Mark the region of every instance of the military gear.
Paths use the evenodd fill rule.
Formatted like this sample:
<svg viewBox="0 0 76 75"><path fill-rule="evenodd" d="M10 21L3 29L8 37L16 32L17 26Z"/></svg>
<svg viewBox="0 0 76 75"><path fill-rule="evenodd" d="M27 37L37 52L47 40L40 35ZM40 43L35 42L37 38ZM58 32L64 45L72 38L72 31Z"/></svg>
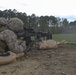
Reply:
<svg viewBox="0 0 76 75"><path fill-rule="evenodd" d="M7 27L7 23L4 23L5 21L4 22L3 20L4 25L2 25L2 20L1 23L0 32L0 36L1 46L0 46L2 51L6 51L6 49L10 49L9 50L15 53L22 53L26 48L26 46L25 41L21 41L21 42L20 44L17 40L17 37L15 33L12 31L16 31L17 30L18 31L23 30L23 23L20 19L16 18L13 18L9 20L8 23L8 29ZM3 46L4 44L6 46ZM3 42L3 45L2 44ZM9 48L7 48L7 47L8 47ZM3 54L4 54L4 53L3 52Z"/></svg>
<svg viewBox="0 0 76 75"><path fill-rule="evenodd" d="M8 29L7 26L7 20L5 18L1 17L0 18L0 32L4 30Z"/></svg>
<svg viewBox="0 0 76 75"><path fill-rule="evenodd" d="M20 53L24 51L24 49L26 49L25 41L23 41L19 46L18 40L17 42L17 37L13 31L9 30L5 30L1 32L0 35L0 39L5 41L10 51L11 51L15 53Z"/></svg>
<svg viewBox="0 0 76 75"><path fill-rule="evenodd" d="M6 29L7 29L6 24L7 26L7 20L5 18L1 17L0 18L0 32L1 32ZM0 39L0 52L2 52L6 51L7 47L6 43Z"/></svg>
<svg viewBox="0 0 76 75"><path fill-rule="evenodd" d="M0 26L6 26L7 24L7 20L5 18L1 17L0 18Z"/></svg>
<svg viewBox="0 0 76 75"><path fill-rule="evenodd" d="M23 30L23 27L24 23L18 18L12 18L8 21L8 25L9 29L10 29L15 32L19 32Z"/></svg>
<svg viewBox="0 0 76 75"><path fill-rule="evenodd" d="M0 52L0 56L9 56L11 54L8 52Z"/></svg>

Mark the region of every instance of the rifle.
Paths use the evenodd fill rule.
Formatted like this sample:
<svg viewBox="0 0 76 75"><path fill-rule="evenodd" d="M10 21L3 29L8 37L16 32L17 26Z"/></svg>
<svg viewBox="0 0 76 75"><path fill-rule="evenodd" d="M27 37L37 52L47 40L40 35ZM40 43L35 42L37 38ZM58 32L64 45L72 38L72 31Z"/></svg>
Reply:
<svg viewBox="0 0 76 75"><path fill-rule="evenodd" d="M46 32L36 31L32 28L23 28L25 29L21 32L17 33L16 34L18 38L22 37L24 38L22 39L26 41L26 45L27 47L25 51L28 52L31 48L33 45L34 44L37 42L43 41L40 39L46 37L49 39L52 39L52 33L50 31ZM30 38L33 37L33 39Z"/></svg>

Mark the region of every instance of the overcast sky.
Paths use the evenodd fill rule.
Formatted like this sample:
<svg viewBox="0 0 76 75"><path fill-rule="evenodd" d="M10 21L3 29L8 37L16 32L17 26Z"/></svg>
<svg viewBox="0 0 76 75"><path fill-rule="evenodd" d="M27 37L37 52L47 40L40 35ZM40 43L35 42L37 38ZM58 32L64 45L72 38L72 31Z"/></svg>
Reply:
<svg viewBox="0 0 76 75"><path fill-rule="evenodd" d="M50 16L51 15L58 17L63 17L68 19L69 20L75 20L76 18L76 0L0 0L0 10L11 9L15 9L20 12L24 12L28 15L30 15L34 13L35 15L36 13L36 16L46 15Z"/></svg>

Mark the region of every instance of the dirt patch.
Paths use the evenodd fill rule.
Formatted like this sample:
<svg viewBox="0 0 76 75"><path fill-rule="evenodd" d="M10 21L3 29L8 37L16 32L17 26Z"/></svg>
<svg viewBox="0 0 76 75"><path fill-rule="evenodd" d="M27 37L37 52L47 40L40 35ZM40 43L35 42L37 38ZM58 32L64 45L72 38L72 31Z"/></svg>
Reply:
<svg viewBox="0 0 76 75"><path fill-rule="evenodd" d="M56 49L44 50L33 50L27 53L26 56L20 59L16 59L18 60L14 62L14 63L6 65L0 66L0 75L76 75L76 46L74 45L58 45L60 46Z"/></svg>

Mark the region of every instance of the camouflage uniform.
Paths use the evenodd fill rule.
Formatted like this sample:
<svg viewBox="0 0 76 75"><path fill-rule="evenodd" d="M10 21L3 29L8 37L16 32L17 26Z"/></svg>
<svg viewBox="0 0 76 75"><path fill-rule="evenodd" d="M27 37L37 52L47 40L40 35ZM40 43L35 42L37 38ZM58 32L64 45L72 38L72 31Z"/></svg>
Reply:
<svg viewBox="0 0 76 75"><path fill-rule="evenodd" d="M1 17L0 20L0 32L1 32L6 29L7 29L6 24L7 24L7 20L5 18ZM0 38L0 52L4 52L7 47L6 43L2 40ZM1 35L0 34L0 36L1 36Z"/></svg>
<svg viewBox="0 0 76 75"><path fill-rule="evenodd" d="M5 29L0 32L0 40L4 41L7 44L9 50L15 53L22 53L26 49L25 41L21 41L21 43L18 42L17 40L17 37L16 34L12 30L14 30L15 29L15 27L14 27L14 29L12 28L12 25L14 26L18 26L18 27L16 27L16 31L17 31L17 28L21 26L21 31L23 29L23 24L22 23L19 23L19 24L22 24L18 26L18 24L17 23L16 24L15 23L11 25L12 22L12 19L11 19L8 24L8 27L10 27L10 29L7 28ZM20 28L18 29L19 32ZM21 22L23 21L20 20ZM18 20L17 22L19 22ZM18 19L19 20L19 19ZM10 29L11 29L11 30Z"/></svg>

